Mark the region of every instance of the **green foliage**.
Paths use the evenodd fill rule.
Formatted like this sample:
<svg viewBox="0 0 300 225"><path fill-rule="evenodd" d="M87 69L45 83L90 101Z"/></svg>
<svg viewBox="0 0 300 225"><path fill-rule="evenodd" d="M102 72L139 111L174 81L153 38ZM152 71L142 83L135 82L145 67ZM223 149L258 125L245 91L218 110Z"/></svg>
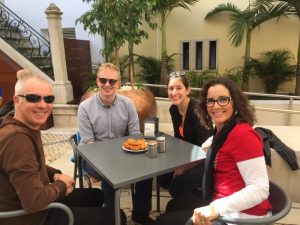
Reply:
<svg viewBox="0 0 300 225"><path fill-rule="evenodd" d="M225 71L223 75L221 75L215 70L205 70L200 72L194 71L189 71L185 73L188 79L190 86L194 88L202 88L205 83L209 80L214 78L217 77L223 76L231 80L241 87L242 83L242 74L243 68L241 67L233 67L235 68L228 69ZM192 93L192 96L196 96L198 95L197 91L196 93Z"/></svg>
<svg viewBox="0 0 300 225"><path fill-rule="evenodd" d="M298 18L298 22L300 19L300 1L298 0L277 0L284 3L289 7L287 11L286 9L286 14L288 15L292 15ZM296 78L295 95L300 95L300 66L298 66L296 69ZM300 36L298 37L298 41L297 58L296 56L297 61L297 65L299 65L300 65ZM299 24L295 23L295 29L298 29L298 25Z"/></svg>
<svg viewBox="0 0 300 225"><path fill-rule="evenodd" d="M154 12L159 15L160 19L161 41L161 83L164 83L167 79L167 75L170 70L168 70L167 38L166 26L166 22L168 17L172 11L176 8L182 8L186 10L190 10L190 8L188 7L195 5L200 0L149 0L152 4Z"/></svg>
<svg viewBox="0 0 300 225"><path fill-rule="evenodd" d="M201 88L207 80L208 80L219 75L218 74L215 70L205 70L201 72L193 71L189 71L185 73L186 76L188 80L191 87L197 88Z"/></svg>
<svg viewBox="0 0 300 225"><path fill-rule="evenodd" d="M120 62L119 67L120 71L121 81L122 84L126 83L130 81L128 74L129 73L125 70L129 68L129 55L125 55L121 57L120 58Z"/></svg>
<svg viewBox="0 0 300 225"><path fill-rule="evenodd" d="M280 16L289 8L283 4L272 4L273 0L256 0L250 4L243 10L238 9L237 6L232 3L224 3L220 4L211 11L206 15L205 20L219 13L224 12L230 12L230 21L232 22L228 30L228 36L233 46L236 47L240 46L246 33L251 31L258 27L263 23L273 18Z"/></svg>
<svg viewBox="0 0 300 225"><path fill-rule="evenodd" d="M233 67L235 68L226 69L223 75L224 76L233 81L240 87L242 87L243 81L243 67Z"/></svg>
<svg viewBox="0 0 300 225"><path fill-rule="evenodd" d="M139 0L93 0L92 9L84 14L76 20L76 23L80 22L84 25L84 29L89 31L92 34L97 34L105 37L105 45L101 52L104 57L110 57L115 53L114 57L119 57L116 53L123 44L127 41L135 44L139 44L143 38L148 38L148 34L145 30L141 29L142 21L146 21L152 29L156 27L156 23L151 22L151 9L152 5L147 2L149 1Z"/></svg>
<svg viewBox="0 0 300 225"><path fill-rule="evenodd" d="M136 89L144 89L144 87L143 83L139 82L138 82L134 85L138 88Z"/></svg>
<svg viewBox="0 0 300 225"><path fill-rule="evenodd" d="M96 72L93 72L89 73L85 73L80 75L83 76L84 76L85 80L84 84L83 85L83 91L90 90L88 89L92 88L96 86Z"/></svg>
<svg viewBox="0 0 300 225"><path fill-rule="evenodd" d="M161 60L158 59L154 57L148 56L138 55L134 55L138 58L136 58L135 63L139 66L140 70L140 73L136 75L139 82L143 82L153 84L162 84L160 83L161 69ZM174 61L173 57L178 54L176 53L173 54L169 56L168 57L168 62L167 67L169 71L173 71L174 69ZM156 88L150 88L154 95L156 96L160 96L165 97L166 93L165 90L160 89Z"/></svg>
<svg viewBox="0 0 300 225"><path fill-rule="evenodd" d="M136 75L138 76L140 81L144 81L148 83L155 84L159 84L160 82L160 78L161 62L159 59L150 56L136 55L137 57L135 61L136 64L141 68L141 72ZM174 61L173 57L177 55L177 53L171 54L173 55L168 56L168 66L167 64L168 71L173 71L174 69Z"/></svg>
<svg viewBox="0 0 300 225"><path fill-rule="evenodd" d="M262 52L258 59L251 58L249 64L250 70L252 75L261 78L264 83L267 93L275 93L279 85L284 82L289 81L295 76L295 72L296 66L292 64L294 59L293 55L290 51L286 49L282 50L278 49L270 51Z"/></svg>
<svg viewBox="0 0 300 225"><path fill-rule="evenodd" d="M251 37L251 33L254 29L259 28L261 24L273 18L278 18L286 12L290 8L286 4L280 3L274 3L274 0L257 0L253 1L243 10L238 9L237 6L231 3L224 3L220 4L211 11L206 15L205 19L207 19L218 14L222 12L229 12L231 24L228 30L228 36L231 41L232 46L237 47L241 45L244 39L246 40L245 52L244 57L244 68L243 75L244 89L248 90L248 79L249 75L248 64L250 57Z"/></svg>
<svg viewBox="0 0 300 225"><path fill-rule="evenodd" d="M160 68L161 64L160 60L155 58L156 57L149 57L141 55L138 55L136 61L135 59L135 63L141 68L141 72L136 76L140 79L139 80L145 81L148 83L155 84L159 83L160 79Z"/></svg>

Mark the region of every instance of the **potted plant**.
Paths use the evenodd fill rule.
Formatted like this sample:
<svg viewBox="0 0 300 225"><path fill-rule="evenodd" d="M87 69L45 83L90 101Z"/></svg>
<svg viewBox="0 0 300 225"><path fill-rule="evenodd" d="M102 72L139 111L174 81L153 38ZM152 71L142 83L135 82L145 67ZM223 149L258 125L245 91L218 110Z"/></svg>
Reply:
<svg viewBox="0 0 300 225"><path fill-rule="evenodd" d="M127 96L131 98L137 109L140 119L141 129L143 129L143 122L146 117L156 115L157 108L154 96L149 89L142 88L138 88L135 86L134 75L134 71L133 48L134 44L139 44L143 38L148 38L148 33L141 28L142 21L146 21L153 30L156 26L156 23L151 22L151 3L143 0L123 1L118 1L108 2L104 0L93 1L91 10L83 14L76 22L80 22L84 25L84 29L89 29L89 32L93 34L98 34L105 38L105 42L104 47L101 53L106 59L106 61L112 62L120 68L119 48L124 45L127 40L129 55L128 59L130 71L130 78L131 90L124 90L120 89L119 94ZM82 97L85 99L89 96L95 93L95 89L91 90ZM89 2L93 0L82 0Z"/></svg>

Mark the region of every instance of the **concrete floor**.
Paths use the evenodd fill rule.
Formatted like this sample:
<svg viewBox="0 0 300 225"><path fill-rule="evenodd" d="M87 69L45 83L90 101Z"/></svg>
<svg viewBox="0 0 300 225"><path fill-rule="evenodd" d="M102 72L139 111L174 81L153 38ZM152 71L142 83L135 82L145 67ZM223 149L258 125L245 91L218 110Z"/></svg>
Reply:
<svg viewBox="0 0 300 225"><path fill-rule="evenodd" d="M44 145L45 154L47 163L54 167L59 168L62 172L73 176L74 164L70 160L73 154L70 144L68 142L68 138L77 131L74 129L57 129L53 128L46 131L42 131L42 134ZM275 224L282 225L300 225L300 203L294 203L291 212L284 218ZM132 208L131 195L130 189L126 188L121 192L121 207L125 212L127 216L128 225L134 225L135 223L131 221L131 212ZM161 207L162 213L165 209L166 204L170 198L166 191L161 191ZM156 210L156 194L157 193L153 192L153 197L152 206L151 217L155 219L159 214ZM93 184L97 187L99 187L99 183Z"/></svg>

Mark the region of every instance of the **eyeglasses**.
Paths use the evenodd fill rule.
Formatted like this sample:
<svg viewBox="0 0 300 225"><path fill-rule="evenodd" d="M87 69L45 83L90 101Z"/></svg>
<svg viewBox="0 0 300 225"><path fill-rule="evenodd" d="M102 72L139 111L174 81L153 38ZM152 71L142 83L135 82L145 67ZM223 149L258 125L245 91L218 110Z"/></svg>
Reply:
<svg viewBox="0 0 300 225"><path fill-rule="evenodd" d="M108 81L110 85L115 85L118 80L113 79L99 78L98 78L101 84L106 84Z"/></svg>
<svg viewBox="0 0 300 225"><path fill-rule="evenodd" d="M17 96L25 98L27 102L33 103L37 103L38 102L43 98L44 102L48 104L52 104L54 102L55 98L56 97L52 95L44 96L43 97L39 95L33 94L29 94L25 95L17 95Z"/></svg>
<svg viewBox="0 0 300 225"><path fill-rule="evenodd" d="M216 99L210 98L209 97L206 101L206 106L209 107L213 107L217 101L218 105L222 106L226 106L231 100L231 97L225 96L221 96Z"/></svg>
<svg viewBox="0 0 300 225"><path fill-rule="evenodd" d="M171 78L176 77L185 76L185 72L179 71L173 71L175 72L171 72L168 77Z"/></svg>

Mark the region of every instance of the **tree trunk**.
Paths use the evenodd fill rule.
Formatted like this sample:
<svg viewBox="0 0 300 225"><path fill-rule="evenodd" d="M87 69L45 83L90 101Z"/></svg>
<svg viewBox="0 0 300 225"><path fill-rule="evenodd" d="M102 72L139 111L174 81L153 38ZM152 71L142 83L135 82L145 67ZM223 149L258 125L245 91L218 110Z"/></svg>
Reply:
<svg viewBox="0 0 300 225"><path fill-rule="evenodd" d="M160 78L161 84L166 84L167 82L167 78L168 72L167 67L168 63L166 41L166 19L164 14L162 14L161 17L161 71ZM163 95L164 95L164 90L162 89L160 89L160 94Z"/></svg>
<svg viewBox="0 0 300 225"><path fill-rule="evenodd" d="M243 91L249 91L249 74L250 76L249 67L250 54L251 36L251 30L247 30L246 41L246 45L244 57L243 77L243 81L242 86Z"/></svg>
<svg viewBox="0 0 300 225"><path fill-rule="evenodd" d="M114 50L114 62L117 67L120 68L119 52L119 51L118 47L117 49L116 47Z"/></svg>
<svg viewBox="0 0 300 225"><path fill-rule="evenodd" d="M129 41L131 42L128 42L129 59L129 67L130 67L129 71L130 77L130 81L132 89L133 90L135 85L134 74L134 61L133 50L134 46L133 42Z"/></svg>
<svg viewBox="0 0 300 225"><path fill-rule="evenodd" d="M295 95L296 95L300 96L300 31L299 33L299 39L298 48L297 61L296 76L296 80Z"/></svg>
<svg viewBox="0 0 300 225"><path fill-rule="evenodd" d="M103 45L104 47L107 41L108 36L107 31L104 35L104 39L103 43L104 41ZM108 62L109 61L109 57L106 53L105 55L105 62Z"/></svg>

